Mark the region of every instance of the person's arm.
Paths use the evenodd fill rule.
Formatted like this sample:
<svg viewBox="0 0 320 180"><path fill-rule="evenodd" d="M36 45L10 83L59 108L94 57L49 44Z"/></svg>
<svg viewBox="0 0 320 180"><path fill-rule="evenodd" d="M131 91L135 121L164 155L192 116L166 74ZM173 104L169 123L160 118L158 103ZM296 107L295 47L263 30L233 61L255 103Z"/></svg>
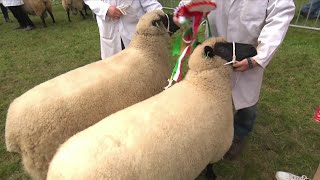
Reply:
<svg viewBox="0 0 320 180"><path fill-rule="evenodd" d="M163 7L162 6L157 0L140 0L140 3L143 8L143 9L145 12L149 12L155 10L162 10Z"/></svg>
<svg viewBox="0 0 320 180"><path fill-rule="evenodd" d="M251 60L252 68L259 66L265 68L268 64L279 47L283 40L285 36L289 26L290 22L294 16L295 8L294 2L291 0L269 0L267 10L267 16L265 22L266 23L263 28L258 38L257 55L250 58ZM232 65L235 71L245 71L249 69L249 63L247 59L243 60Z"/></svg>
<svg viewBox="0 0 320 180"><path fill-rule="evenodd" d="M123 15L122 14L116 7L102 1L92 0L84 0L85 4L87 4L94 13L99 17L104 20L107 20L108 17L113 18L118 18Z"/></svg>
<svg viewBox="0 0 320 180"><path fill-rule="evenodd" d="M261 32L258 39L257 55L251 58L261 66L261 67L265 68L268 64L276 51L278 49L284 38L288 29L290 22L294 16L295 10L295 6L293 0L269 0L268 5L267 12L267 16L265 21L266 23Z"/></svg>

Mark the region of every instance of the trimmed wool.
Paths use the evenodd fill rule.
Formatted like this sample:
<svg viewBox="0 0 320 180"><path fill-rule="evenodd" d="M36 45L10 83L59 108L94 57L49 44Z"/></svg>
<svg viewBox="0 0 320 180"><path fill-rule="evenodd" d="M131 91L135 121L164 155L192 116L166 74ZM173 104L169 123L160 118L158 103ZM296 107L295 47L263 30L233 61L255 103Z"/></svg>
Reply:
<svg viewBox="0 0 320 180"><path fill-rule="evenodd" d="M190 68L184 80L168 89L148 99L113 114L94 125L72 137L61 146L51 162L48 173L48 180L68 180L75 179L79 180L98 179L183 179L195 179L209 162L215 162L221 159L231 145L233 137L233 113L230 82L232 67L223 65L226 61L216 55L212 58L205 57L203 50L206 45L211 46L222 39L211 39L204 42L195 49L190 58L189 63Z"/></svg>
<svg viewBox="0 0 320 180"><path fill-rule="evenodd" d="M59 146L70 137L78 132L83 130L99 121L109 115L117 111L148 98L162 91L167 82L167 79L170 74L169 62L170 58L169 43L170 38L164 26L156 27L152 25L152 21L160 19L160 15L164 15L162 11L156 11L147 14L142 17L137 26L137 31L132 40L128 48L111 57L79 68L66 73L39 85L30 90L14 100L11 104L8 111L6 123L5 136L7 150L11 152L17 152L21 154L24 166L27 172L35 179L45 179L49 163Z"/></svg>

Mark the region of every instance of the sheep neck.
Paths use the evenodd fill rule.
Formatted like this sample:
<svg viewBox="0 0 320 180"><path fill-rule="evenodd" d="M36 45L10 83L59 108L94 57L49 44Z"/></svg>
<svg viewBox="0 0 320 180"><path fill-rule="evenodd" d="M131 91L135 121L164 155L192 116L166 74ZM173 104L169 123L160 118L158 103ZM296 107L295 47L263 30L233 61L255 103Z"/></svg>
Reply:
<svg viewBox="0 0 320 180"><path fill-rule="evenodd" d="M169 48L168 50L169 44L169 38L165 37L163 35L153 36L141 35L143 34L139 35L136 35L136 37L132 39L131 44L130 42L130 47L132 47L143 50L144 51L152 52L156 53L160 55L169 55Z"/></svg>
<svg viewBox="0 0 320 180"><path fill-rule="evenodd" d="M189 70L184 80L188 83L190 83L202 90L209 91L211 95L215 97L219 97L223 98L224 97L229 98L231 94L231 77L230 73L222 72L214 70L207 70L200 72Z"/></svg>

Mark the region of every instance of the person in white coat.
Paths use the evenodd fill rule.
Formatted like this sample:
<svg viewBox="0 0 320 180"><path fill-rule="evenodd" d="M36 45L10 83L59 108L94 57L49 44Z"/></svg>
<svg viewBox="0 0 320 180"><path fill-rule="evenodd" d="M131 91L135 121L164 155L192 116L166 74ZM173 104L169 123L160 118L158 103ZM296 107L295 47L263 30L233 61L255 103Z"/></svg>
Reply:
<svg viewBox="0 0 320 180"><path fill-rule="evenodd" d="M84 0L84 1L96 15L97 23L99 28L100 38L101 54L101 58L104 59L113 55L127 47L132 37L135 32L135 28L137 23L141 16L150 11L155 10L162 9L162 5L156 0Z"/></svg>
<svg viewBox="0 0 320 180"><path fill-rule="evenodd" d="M224 158L232 159L239 154L243 146L245 138L249 135L252 130L256 120L257 108L264 71L282 42L288 29L290 22L294 16L295 10L295 6L293 0L215 0L218 7L208 15L209 26L207 26L207 32L211 32L213 36L225 38L229 42L234 42L250 44L254 45L257 49L257 55L253 57L247 58L233 64L234 71L232 75L232 95L234 106L236 112L234 116L234 142ZM212 164L208 164L207 171L212 171ZM189 0L182 0L179 4L191 2ZM173 20L178 24L178 19ZM214 176L209 174L209 178Z"/></svg>
<svg viewBox="0 0 320 180"><path fill-rule="evenodd" d="M24 29L27 31L34 29L34 27L35 27L33 23L30 19L28 15L26 14L22 8L23 3L24 4L23 0L2 0L3 5L7 7L11 11L14 16L18 21L19 22L19 26L16 28L14 29Z"/></svg>
<svg viewBox="0 0 320 180"><path fill-rule="evenodd" d="M257 55L253 57L247 58L233 64L234 71L232 75L232 95L234 106L236 110L234 118L234 142L229 151L226 157L230 157L238 154L243 144L243 140L252 131L256 118L257 103L258 103L264 70L281 44L287 32L290 22L294 16L295 8L293 0L267 0L263 1L259 0L215 0L218 7L208 15L209 26L207 26L207 32L211 31L212 35L216 37L223 37L229 42L234 42L250 44L254 45L257 49ZM190 0L182 0L179 5L190 2ZM174 20L178 24L178 18Z"/></svg>

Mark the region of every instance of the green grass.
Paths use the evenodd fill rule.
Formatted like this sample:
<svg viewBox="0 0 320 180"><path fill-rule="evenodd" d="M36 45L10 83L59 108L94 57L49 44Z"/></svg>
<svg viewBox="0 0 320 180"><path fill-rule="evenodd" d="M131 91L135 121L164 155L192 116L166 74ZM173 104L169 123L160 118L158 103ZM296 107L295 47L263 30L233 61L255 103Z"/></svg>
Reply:
<svg viewBox="0 0 320 180"><path fill-rule="evenodd" d="M221 179L274 179L274 175L277 170L283 170L293 172L297 174L305 174L312 177L320 161L320 124L312 120L316 107L320 105L319 91L320 83L319 79L320 71L320 48L319 44L320 40L319 32L299 29L290 28L285 41L266 70L259 106L259 114L254 131L247 141L247 145L239 158L234 161L220 161L215 166L215 170ZM72 16L72 23L67 22L67 17L60 5L55 5L54 12L57 23L52 25L51 19L47 18L48 28L42 28L40 17L31 17L38 28L29 32L12 30L18 22L0 25L0 122L0 179L28 179L22 168L19 156L6 151L4 139L6 113L10 103L16 98L31 88L41 83L68 71L100 59L99 38L97 24L90 17L84 21L80 16Z"/></svg>

